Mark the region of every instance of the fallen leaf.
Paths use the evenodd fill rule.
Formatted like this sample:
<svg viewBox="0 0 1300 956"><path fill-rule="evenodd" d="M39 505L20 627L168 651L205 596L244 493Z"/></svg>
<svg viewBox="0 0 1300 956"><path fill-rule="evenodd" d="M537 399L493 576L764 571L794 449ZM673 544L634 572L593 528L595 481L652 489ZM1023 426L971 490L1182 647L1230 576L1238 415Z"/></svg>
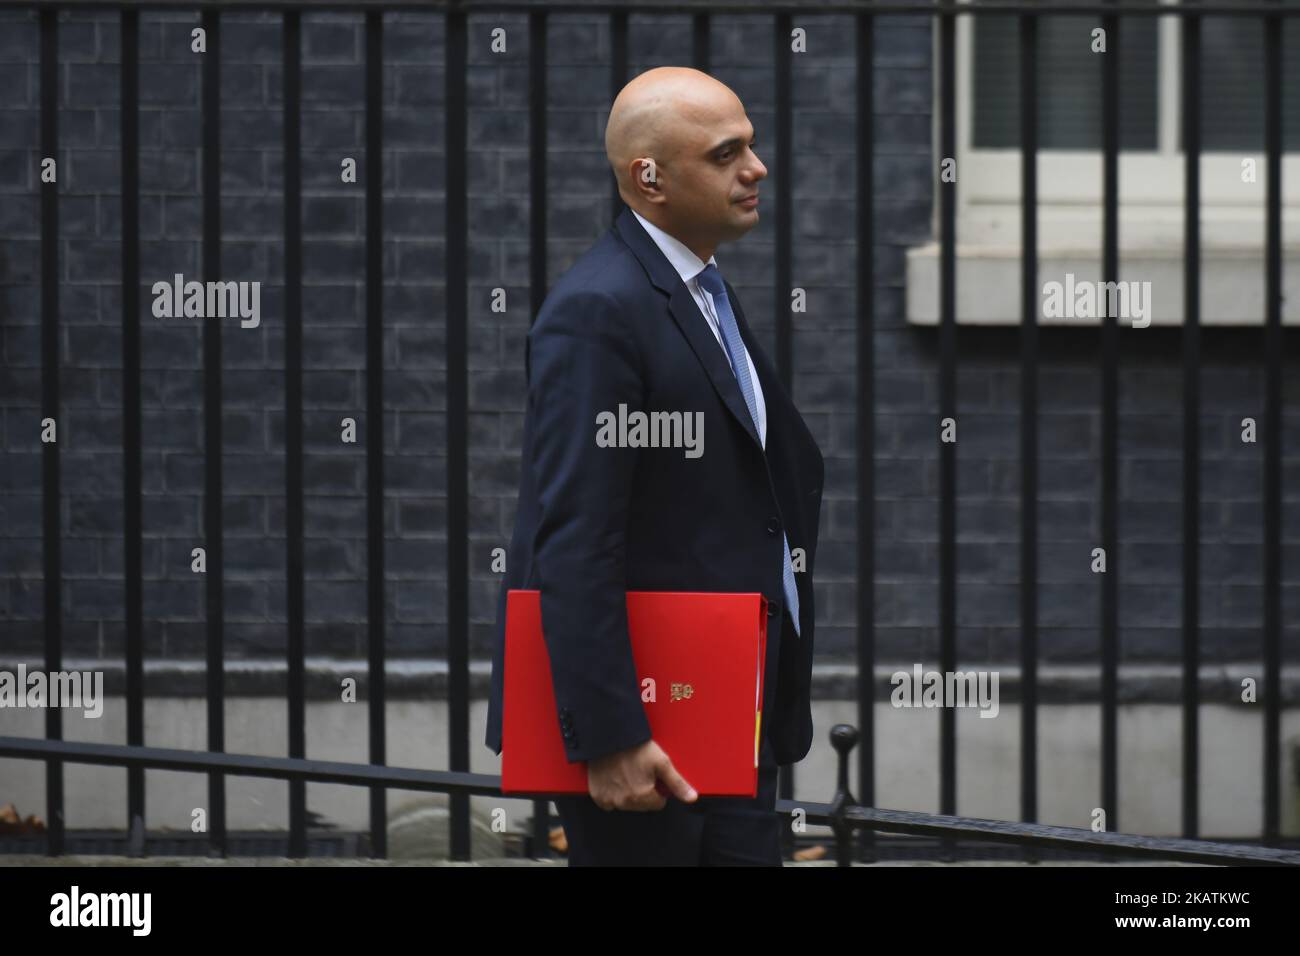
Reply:
<svg viewBox="0 0 1300 956"><path fill-rule="evenodd" d="M796 851L793 855L793 859L798 862L814 861L822 859L827 856L827 848L823 845L817 845Z"/></svg>
<svg viewBox="0 0 1300 956"><path fill-rule="evenodd" d="M33 832L37 833L44 832L45 828L43 821L33 814L28 816L25 821L18 812L13 804L8 804L0 808L0 834L26 833Z"/></svg>
<svg viewBox="0 0 1300 956"><path fill-rule="evenodd" d="M568 844L566 835L562 826L555 826L550 829L548 837L548 841L551 849L556 852L567 854Z"/></svg>

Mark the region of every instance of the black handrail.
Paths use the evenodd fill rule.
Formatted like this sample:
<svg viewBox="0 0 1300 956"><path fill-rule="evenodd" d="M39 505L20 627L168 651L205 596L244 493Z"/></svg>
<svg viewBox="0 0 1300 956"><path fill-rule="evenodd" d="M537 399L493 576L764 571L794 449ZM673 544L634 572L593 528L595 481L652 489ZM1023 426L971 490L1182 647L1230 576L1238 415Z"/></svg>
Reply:
<svg viewBox="0 0 1300 956"><path fill-rule="evenodd" d="M831 803L779 800L774 811L784 819L800 812L804 823L829 826L836 836L838 865L851 866L853 829L947 838L960 838L1183 862L1230 865L1275 865L1300 866L1300 852L1248 845L1094 831L1086 829L865 807L856 804L847 788L848 756L858 737L855 727L839 724L829 732L838 756L838 783ZM57 759L62 762L154 770L231 775L441 793L466 798L471 795L519 799L528 795L501 794L500 776L330 761L11 737L0 737L0 757L27 759Z"/></svg>

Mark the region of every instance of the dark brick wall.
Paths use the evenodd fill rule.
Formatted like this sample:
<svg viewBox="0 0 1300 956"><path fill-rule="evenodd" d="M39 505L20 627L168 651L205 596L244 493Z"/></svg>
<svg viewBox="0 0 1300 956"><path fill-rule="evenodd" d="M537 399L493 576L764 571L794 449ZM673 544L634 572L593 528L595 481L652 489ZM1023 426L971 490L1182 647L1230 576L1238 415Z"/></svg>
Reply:
<svg viewBox="0 0 1300 956"><path fill-rule="evenodd" d="M363 28L358 15L309 15L303 20L303 144L306 605L309 654L362 656L365 639ZM60 31L61 416L65 654L121 658L123 650L118 28L114 15L65 14ZM446 647L443 32L438 16L388 16L385 31L385 491L387 634L389 655L441 655ZM278 657L285 649L280 26L274 16L226 14L221 29L223 278L263 282L261 327L223 326L226 635L228 655ZM202 543L203 467L201 320L153 318L149 285L176 272L200 279L200 57L188 49L197 15L148 13L141 17L141 225L145 638L149 657L201 657L204 643L203 582L189 570L189 549ZM876 625L884 660L935 660L938 616L938 333L905 323L904 251L930 234L931 34L924 18L881 19L876 36ZM849 659L855 633L855 70L850 19L806 17L809 53L795 57L794 284L808 290L809 312L794 319L795 397L828 460L817 583L819 648L823 660ZM469 84L471 617L474 656L486 655L499 578L490 571L491 549L506 546L513 520L524 385L522 343L528 323L528 28L522 15L470 18ZM7 12L0 19L0 311L3 317L0 651L37 654L41 645L38 32L31 14ZM1015 331L963 328L959 337L958 620L963 661L1013 660L1018 642L1019 362ZM1181 552L1181 383L1177 333L1125 335L1121 390L1121 551L1109 559L1119 578L1123 654L1134 661L1178 658ZM1040 404L1040 638L1044 659L1086 661L1097 655L1100 580L1088 570L1090 549L1099 542L1100 378L1095 331L1044 332ZM1208 660L1253 659L1261 646L1261 446L1238 441L1240 418L1263 419L1262 339L1257 331L1207 332L1202 425L1202 615ZM608 97L609 40L603 18L553 15L549 26L549 275L556 278L611 222L603 133ZM788 173L775 166L771 22L765 17L715 17L711 69L745 101L773 180ZM774 340L773 221L769 213L752 235L718 255L761 339ZM688 17L632 17L632 70L690 61ZM1292 417L1286 434L1284 565L1291 580L1300 555L1300 427ZM1284 621L1300 619L1300 585L1284 588ZM1294 359L1288 358L1285 404L1300 402ZM358 159L359 183L339 183L341 157ZM340 444L339 420L357 418L358 443ZM492 27L507 28L507 53L489 51ZM508 312L490 311L491 289L507 289Z"/></svg>

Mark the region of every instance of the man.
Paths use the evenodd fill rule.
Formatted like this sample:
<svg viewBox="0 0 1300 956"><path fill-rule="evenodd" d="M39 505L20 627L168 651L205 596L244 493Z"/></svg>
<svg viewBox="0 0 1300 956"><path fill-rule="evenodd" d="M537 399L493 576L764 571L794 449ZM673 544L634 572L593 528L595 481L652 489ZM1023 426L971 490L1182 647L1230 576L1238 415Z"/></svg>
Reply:
<svg viewBox="0 0 1300 956"><path fill-rule="evenodd" d="M562 736L569 761L587 761L589 795L556 798L574 864L780 864L781 822L774 813L777 764L802 760L812 744L810 689L814 618L812 582L824 471L821 452L745 322L735 291L722 278L713 253L719 244L740 239L758 223L757 187L767 170L752 150L756 137L739 98L722 83L694 69L663 67L639 75L620 92L609 114L605 147L626 208L609 231L554 285L527 340L528 389L517 518L500 598L487 733L487 746L500 753L505 595L510 588L538 588ZM625 595L628 590L764 593L770 603L758 797L701 799L651 737L628 639ZM598 416L617 415L621 406L646 413L680 412L684 420L702 413L701 454L670 447L614 447L597 440Z"/></svg>

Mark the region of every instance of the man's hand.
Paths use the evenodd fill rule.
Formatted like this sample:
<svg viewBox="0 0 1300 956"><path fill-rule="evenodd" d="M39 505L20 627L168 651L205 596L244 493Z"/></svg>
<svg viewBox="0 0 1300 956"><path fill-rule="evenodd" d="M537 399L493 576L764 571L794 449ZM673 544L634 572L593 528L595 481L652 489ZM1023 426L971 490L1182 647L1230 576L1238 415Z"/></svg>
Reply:
<svg viewBox="0 0 1300 956"><path fill-rule="evenodd" d="M593 801L603 810L653 811L662 809L668 802L656 784L660 779L666 784L669 794L686 803L694 802L699 795L674 768L667 754L651 739L640 745L598 758L588 762L588 788Z"/></svg>

